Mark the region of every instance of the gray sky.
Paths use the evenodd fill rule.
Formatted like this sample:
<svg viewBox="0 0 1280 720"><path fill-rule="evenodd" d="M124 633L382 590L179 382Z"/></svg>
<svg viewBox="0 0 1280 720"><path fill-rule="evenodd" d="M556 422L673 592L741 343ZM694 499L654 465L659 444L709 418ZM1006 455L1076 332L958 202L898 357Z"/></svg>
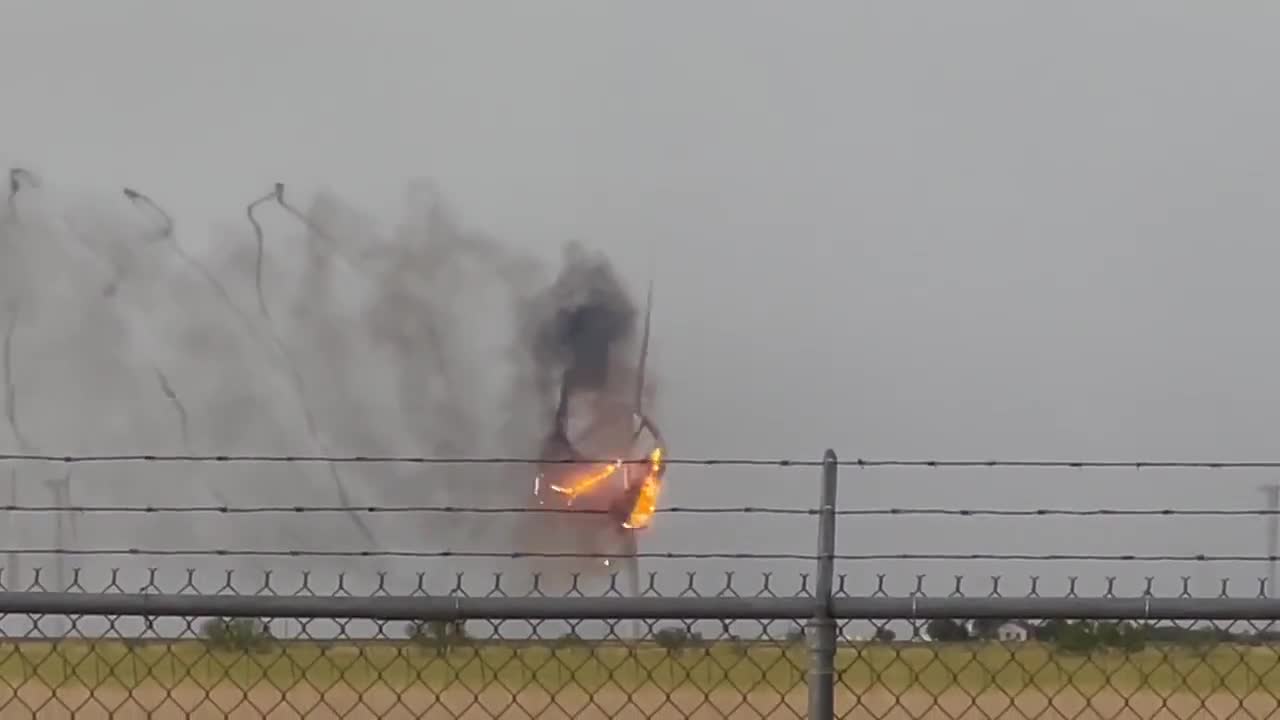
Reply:
<svg viewBox="0 0 1280 720"><path fill-rule="evenodd" d="M545 256L572 237L605 249L638 285L656 258L655 368L662 381L662 422L676 456L816 457L828 445L851 457L1259 459L1280 457L1280 330L1271 319L1280 298L1274 270L1280 258L1280 104L1273 71L1280 63L1280 5L1262 2L745 2L371 2L230 0L193 6L138 0L107 3L1 0L0 53L6 111L0 118L0 163L32 166L53 184L105 196L125 182L148 190L179 218L183 242L195 248L241 217L243 204L279 178L301 189L327 187L382 218L395 209L406 180L427 176L439 184L469 224ZM1268 473L935 471L846 471L841 506L1241 506L1257 503ZM847 552L1263 552L1261 522L898 520L845 522L840 547ZM817 485L813 472L671 471L668 504L810 504ZM645 538L646 550L808 550L813 536L808 524L754 519L750 527L671 518L671 529ZM1076 568L1086 574L1254 576L1265 568ZM1064 575L1045 567L977 565L975 573ZM882 566L905 584L915 565Z"/></svg>

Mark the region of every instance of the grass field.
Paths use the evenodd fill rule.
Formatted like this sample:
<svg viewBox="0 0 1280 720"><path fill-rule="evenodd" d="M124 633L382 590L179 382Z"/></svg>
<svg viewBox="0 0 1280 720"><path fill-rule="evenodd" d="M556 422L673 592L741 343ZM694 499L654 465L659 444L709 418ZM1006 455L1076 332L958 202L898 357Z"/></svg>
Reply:
<svg viewBox="0 0 1280 720"><path fill-rule="evenodd" d="M118 641L66 641L58 643L27 642L0 645L0 717L673 717L804 717L806 655L804 647L716 644L687 649L676 657L655 646L606 644L555 648L512 643L458 648L445 654L404 643L335 644L283 643L261 653L210 651L197 641L130 646ZM874 645L841 647L836 663L840 674L836 703L851 717L1227 717L1244 710L1261 717L1276 711L1280 692L1280 653L1269 647L1219 645L1203 652L1181 647L1153 647L1136 654L1063 655L1044 645Z"/></svg>

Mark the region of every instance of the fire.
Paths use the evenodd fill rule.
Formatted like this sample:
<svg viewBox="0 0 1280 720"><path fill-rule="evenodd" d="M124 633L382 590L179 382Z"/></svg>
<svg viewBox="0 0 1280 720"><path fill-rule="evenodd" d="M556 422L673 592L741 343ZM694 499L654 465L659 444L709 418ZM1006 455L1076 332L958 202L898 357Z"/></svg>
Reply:
<svg viewBox="0 0 1280 720"><path fill-rule="evenodd" d="M650 474L644 480L638 495L636 503L627 520L622 524L625 529L644 529L649 525L655 512L662 485L661 481L657 476Z"/></svg>
<svg viewBox="0 0 1280 720"><path fill-rule="evenodd" d="M627 519L622 525L627 529L643 529L649 525L655 513L662 487L663 459L662 448L654 448L649 457L649 468L640 488L634 505Z"/></svg>
<svg viewBox="0 0 1280 720"><path fill-rule="evenodd" d="M661 447L656 447L650 454L649 458L650 462L650 475L660 475L663 470L663 451Z"/></svg>
<svg viewBox="0 0 1280 720"><path fill-rule="evenodd" d="M645 471L638 487L631 483L631 492L624 487L622 501L630 497L631 506L624 510L626 517L621 519L621 526L628 530L638 530L648 528L658 510L658 501L662 491L662 480L667 468L663 458L663 448L659 446L653 450L640 468ZM548 483L546 487L564 497L570 506L577 497L585 494L616 475L623 465L622 459L573 475L570 481L562 484ZM536 496L545 478L539 473L534 479L534 492ZM623 474L623 487L628 485L626 474Z"/></svg>
<svg viewBox="0 0 1280 720"><path fill-rule="evenodd" d="M553 484L549 485L552 490L568 497L570 503L579 495L589 490L609 478L621 467L622 460L615 461L596 471L581 477L571 484L566 486Z"/></svg>

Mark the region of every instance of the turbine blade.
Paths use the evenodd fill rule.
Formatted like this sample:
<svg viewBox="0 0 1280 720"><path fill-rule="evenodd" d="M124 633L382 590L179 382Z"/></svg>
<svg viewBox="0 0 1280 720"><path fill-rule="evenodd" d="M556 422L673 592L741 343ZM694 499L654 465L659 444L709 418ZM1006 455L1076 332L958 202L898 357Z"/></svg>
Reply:
<svg viewBox="0 0 1280 720"><path fill-rule="evenodd" d="M643 398L648 349L651 330L651 318L653 302L653 279L651 275L649 282L646 299L646 304L639 359L637 370L636 387L634 399L634 406L637 413L643 413Z"/></svg>

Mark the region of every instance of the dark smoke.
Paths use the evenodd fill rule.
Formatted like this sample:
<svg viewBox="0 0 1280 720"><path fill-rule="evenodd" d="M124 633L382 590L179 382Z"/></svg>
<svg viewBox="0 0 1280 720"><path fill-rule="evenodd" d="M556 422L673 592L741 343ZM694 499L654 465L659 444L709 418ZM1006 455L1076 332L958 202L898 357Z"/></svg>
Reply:
<svg viewBox="0 0 1280 720"><path fill-rule="evenodd" d="M464 226L429 185L419 184L406 194L405 213L389 227L328 193L277 211L263 207L261 245L247 221L219 231L207 247L186 244L163 210L163 188L104 193L100 204L68 206L62 195L19 172L8 206L0 205L0 328L9 329L0 449L68 453L320 454L353 455L537 455L554 424L560 388L624 400L634 375L637 310L620 277L604 255L570 244L557 264ZM217 516L188 519L100 517L80 520L78 542L85 546L294 549L618 552L616 527L593 518L395 515L365 515L367 528L342 515L275 519ZM88 504L228 504L513 506L531 502L531 467L344 466L339 489L324 465L236 468L225 466L85 468L71 502ZM307 560L307 568L372 576L379 571L414 577L424 563L372 557L359 560ZM48 502L39 469L24 467L9 489L25 502ZM14 545L55 546L71 541L34 522L10 538ZM283 567L281 562L240 559L236 567ZM532 571L527 561L514 561L509 570ZM104 298L102 286L118 282L117 291Z"/></svg>
<svg viewBox="0 0 1280 720"><path fill-rule="evenodd" d="M636 308L624 289L610 263L602 254L590 252L577 243L567 245L564 254L564 265L555 281L546 292L549 303L555 308L554 316L539 329L535 356L552 372L562 367L562 384L570 391L603 389L608 384L611 368L611 352L620 341L630 339L636 327Z"/></svg>
<svg viewBox="0 0 1280 720"><path fill-rule="evenodd" d="M638 345L639 315L637 307L608 258L572 242L565 247L557 277L526 306L524 317L531 359L544 407L554 408L550 433L546 436L540 453L548 460L595 460L629 455L633 450L633 414L642 372ZM587 512L532 516L525 543L531 548L569 546L581 553L635 555L635 534L622 528L612 509L617 496L608 492L577 498L573 506ZM637 592L638 568L634 557L611 565L589 560L566 563L564 570L578 574L621 574L626 592ZM576 472L575 465L549 464L542 467L544 481L550 482ZM652 400L653 384L645 378L641 390L646 404Z"/></svg>
<svg viewBox="0 0 1280 720"><path fill-rule="evenodd" d="M614 446L625 436L608 430L630 422L630 409L624 401L627 386L634 384L636 367L631 364L637 329L637 308L607 257L573 242L565 246L558 275L531 305L537 310L531 318L531 357L538 373L544 406L554 407L554 418L544 453L561 456L575 448L580 452L584 450L569 438L571 405L582 396L590 396L586 427L611 439L596 450L612 456L626 449Z"/></svg>

